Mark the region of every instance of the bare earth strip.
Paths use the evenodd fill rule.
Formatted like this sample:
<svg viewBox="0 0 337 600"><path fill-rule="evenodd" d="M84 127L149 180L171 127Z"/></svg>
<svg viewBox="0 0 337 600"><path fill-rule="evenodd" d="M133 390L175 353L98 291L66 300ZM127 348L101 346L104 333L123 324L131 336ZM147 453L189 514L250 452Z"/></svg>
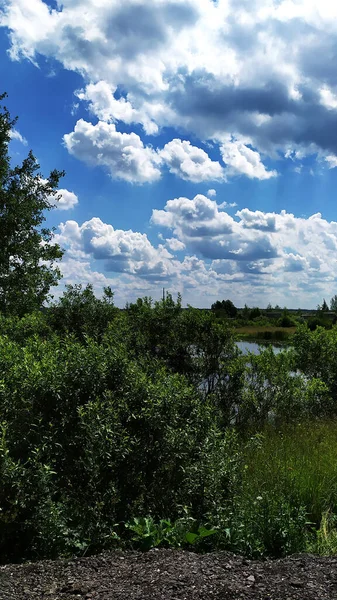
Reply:
<svg viewBox="0 0 337 600"><path fill-rule="evenodd" d="M135 552L116 552L66 561L46 561L21 565L7 565L0 567L0 600L76 600L207 600L211 599L236 600L242 599L255 600L337 600L337 558L326 558L302 555L280 560L261 562L251 561L226 553L199 555L193 553L167 550L154 550L143 554Z"/></svg>

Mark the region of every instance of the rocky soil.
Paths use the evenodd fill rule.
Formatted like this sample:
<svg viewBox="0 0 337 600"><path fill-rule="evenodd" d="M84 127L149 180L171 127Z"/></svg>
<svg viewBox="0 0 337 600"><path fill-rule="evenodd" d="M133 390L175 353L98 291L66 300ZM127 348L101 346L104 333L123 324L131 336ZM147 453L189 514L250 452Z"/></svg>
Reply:
<svg viewBox="0 0 337 600"><path fill-rule="evenodd" d="M45 561L20 565L6 565L0 567L0 600L7 600L144 600L242 600L337 600L337 558L325 558L308 555L300 555L281 560L261 562L248 560L226 553L200 555L188 552L165 550L153 550L147 553L127 552L114 552L67 561Z"/></svg>

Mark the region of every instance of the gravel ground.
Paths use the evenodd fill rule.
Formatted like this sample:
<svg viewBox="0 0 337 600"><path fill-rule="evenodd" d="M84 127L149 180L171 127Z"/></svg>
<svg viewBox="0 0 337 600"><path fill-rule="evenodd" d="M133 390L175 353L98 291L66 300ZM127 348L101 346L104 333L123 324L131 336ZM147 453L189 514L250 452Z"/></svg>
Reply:
<svg viewBox="0 0 337 600"><path fill-rule="evenodd" d="M214 599L233 600L337 600L337 558L325 558L309 555L298 555L285 559L262 562L246 560L240 557L225 553L200 555L189 552L166 550L153 550L147 553L127 552L115 552L65 561L45 561L20 565L6 565L0 567L0 600L76 600L210 600Z"/></svg>

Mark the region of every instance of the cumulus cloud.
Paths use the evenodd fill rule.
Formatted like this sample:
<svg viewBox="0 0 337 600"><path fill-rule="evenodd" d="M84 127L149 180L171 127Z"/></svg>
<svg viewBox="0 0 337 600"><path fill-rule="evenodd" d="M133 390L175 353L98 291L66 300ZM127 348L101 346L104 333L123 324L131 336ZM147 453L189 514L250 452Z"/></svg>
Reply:
<svg viewBox="0 0 337 600"><path fill-rule="evenodd" d="M211 198L216 196L217 194L216 190L214 189L210 189L208 190L206 195Z"/></svg>
<svg viewBox="0 0 337 600"><path fill-rule="evenodd" d="M337 78L335 64L337 6L334 2L306 0L156 0L150 4L144 0L79 1L65 0L54 9L41 0L3 0L0 21L9 30L10 54L13 60L28 59L38 66L42 56L80 74L84 79L75 101L88 108L95 125L81 119L63 139L70 153L89 164L105 167L112 177L135 183L156 182L164 169L191 182L219 180L240 175L263 181L277 176L274 160L301 160L311 154L331 168L337 167ZM90 221L82 225L67 220L68 247L74 260L102 261L110 273L121 273L130 278L130 285L165 276L177 287L200 290L200 299L232 290L238 304L243 297L256 304L268 288L273 290L273 301L283 304L284 290L297 302L297 298L312 302L311 290L318 292L323 285L334 293L335 253L337 248L336 223L327 221L319 213L305 220L285 212L278 213L255 211L244 208L233 217L226 212L227 203L217 204L209 190L207 197L200 194L191 199L182 197L168 201L164 209L153 212L152 224L172 232L162 246L154 247L144 233L115 230L112 226ZM172 139L164 148L145 138L173 128ZM181 263L169 254L184 246L188 255ZM203 150L209 142L223 160L215 161ZM124 122L128 132L134 124L140 134L118 132Z"/></svg>
<svg viewBox="0 0 337 600"><path fill-rule="evenodd" d="M174 264L171 260L172 256L164 246L160 244L157 249L152 245L145 234L128 230L116 230L112 225L104 223L97 217L80 225L75 221L70 220L60 226L60 233L57 238L58 243L67 247L70 255L80 256L88 255L97 260L103 261L105 270L109 272L126 273L147 277L153 277L157 279L165 279L174 274Z"/></svg>
<svg viewBox="0 0 337 600"><path fill-rule="evenodd" d="M66 255L59 266L63 277L62 283L68 283L72 284L75 282L85 286L90 282L94 287L95 291L102 292L102 288L112 283L108 279L102 272L96 271L92 268L89 258L84 256L82 260Z"/></svg>
<svg viewBox="0 0 337 600"><path fill-rule="evenodd" d="M184 241L184 238L205 237L228 233L232 232L233 219L226 212L220 212L217 203L203 195L199 194L193 200L189 199L185 197L181 197L167 202L164 210L153 210L151 221L153 224L172 229L177 237Z"/></svg>
<svg viewBox="0 0 337 600"><path fill-rule="evenodd" d="M166 244L173 252L185 250L185 244L179 240L175 238L170 238L166 239Z"/></svg>
<svg viewBox="0 0 337 600"><path fill-rule="evenodd" d="M118 89L114 88L105 81L100 81L95 84L90 84L83 90L76 92L77 97L81 100L86 101L90 104L91 111L100 119L107 122L122 120L126 123L131 123L136 121L135 112L130 102L129 102L123 97L116 99L114 95Z"/></svg>
<svg viewBox="0 0 337 600"><path fill-rule="evenodd" d="M268 171L263 164L259 153L253 150L243 143L238 141L227 141L221 145L220 149L223 160L227 166L226 173L228 175L245 175L251 179L255 178L260 180L269 179L278 175L276 170Z"/></svg>
<svg viewBox="0 0 337 600"><path fill-rule="evenodd" d="M129 297L147 286L144 293L155 295L163 281L171 290L182 291L185 301L207 307L217 297L232 297L237 304L241 305L246 302L264 305L270 300L283 305L291 294L292 306L311 306L321 300L322 294L333 295L336 283L335 272L337 241L337 222L325 220L319 212L308 218L298 217L285 211L278 213L266 213L242 209L232 218L212 200L198 194L194 199L179 198L167 202L163 210L153 211L152 224L162 231L168 229L174 232L174 237L168 238L157 246L153 245L145 233L128 230L117 229L98 218L92 218L81 225L72 219L61 224L55 239L66 251L65 260L67 273L75 273L75 264L79 263L78 273L87 272L88 263L99 285L98 272L108 280L112 277L122 285L127 281ZM173 254L183 249L185 256L179 261ZM195 289L199 290L195 299Z"/></svg>
<svg viewBox="0 0 337 600"><path fill-rule="evenodd" d="M95 125L81 119L75 125L74 131L64 136L64 143L69 152L81 160L89 164L108 167L110 175L116 179L123 179L132 183L150 183L160 178L163 163L168 167L170 172L183 179L196 183L209 180L221 179L223 175L223 169L219 162L211 160L206 152L187 141L175 139L165 145L163 149L154 150L151 146L145 146L138 135L134 133L127 134L118 132L114 124L100 121Z"/></svg>
<svg viewBox="0 0 337 600"><path fill-rule="evenodd" d="M54 196L50 198L51 205L55 205L57 210L69 210L74 208L78 203L78 198L76 194L66 189L58 189L58 199L56 200Z"/></svg>
<svg viewBox="0 0 337 600"><path fill-rule="evenodd" d="M265 179L275 176L275 171L266 169L260 155L274 157L291 147L306 153L319 153L320 157L337 155L337 142L334 134L337 124L337 80L334 60L336 32L334 3L324 0L319 5L311 0L263 0L248 2L244 0L153 0L150 7L146 0L101 1L84 0L80 3L66 0L56 8L51 8L41 0L4 0L1 22L10 32L10 55L15 60L27 58L37 64L40 56L58 60L66 69L76 71L84 76L86 87L78 95L101 120L142 124L147 133L155 133L165 126L175 127L222 145L224 136L233 135L234 144L224 143L223 154L230 173ZM249 146L238 142L241 136L250 140Z"/></svg>
<svg viewBox="0 0 337 600"><path fill-rule="evenodd" d="M166 144L159 154L162 159L168 167L170 172L182 178L190 181L194 183L198 183L203 181L221 179L223 176L223 169L218 161L212 161L205 151L197 147L192 145L189 141L177 139L173 139L172 141Z"/></svg>
<svg viewBox="0 0 337 600"><path fill-rule="evenodd" d="M298 255L293 255L295 254L291 253L285 258L284 263L284 269L285 271L296 272L303 271L305 268L307 263L306 259L302 256Z"/></svg>
<svg viewBox="0 0 337 600"><path fill-rule="evenodd" d="M199 194L192 200L183 197L168 201L164 210L153 210L151 220L153 224L172 229L175 235L179 239L193 252L197 252L206 259L232 259L237 261L254 260L266 258L273 258L277 256L277 252L269 238L265 235L256 231L252 234L243 232L238 236L239 227L233 218L227 212L223 211L217 203L203 195Z"/></svg>
<svg viewBox="0 0 337 600"><path fill-rule="evenodd" d="M337 108L337 95L332 92L329 88L323 87L320 91L321 100L321 104L327 108L332 110L336 110Z"/></svg>
<svg viewBox="0 0 337 600"><path fill-rule="evenodd" d="M336 168L337 166L337 156L335 155L329 155L325 157L325 159L328 164L328 168L331 169Z"/></svg>
<svg viewBox="0 0 337 600"><path fill-rule="evenodd" d="M138 110L133 107L131 101L122 96L115 98L118 91L116 86L112 86L107 82L102 80L94 84L88 84L85 89L75 93L80 100L88 102L91 112L101 120L108 122L116 122L121 121L128 124L135 123L139 123L143 125L144 131L149 135L158 133L158 126L155 121L151 116L151 111L142 110ZM156 110L153 106L153 117L156 117Z"/></svg>
<svg viewBox="0 0 337 600"><path fill-rule="evenodd" d="M249 276L254 278L254 285L260 285L263 279L271 285L288 273L303 272L303 277L322 282L332 281L334 269L334 258L337 247L337 222L327 222L318 212L305 220L283 210L279 213L267 213L260 211L252 211L246 208L238 211L233 218L224 210L223 205L219 205L213 200L198 194L194 199L178 198L167 202L163 210L154 210L152 214L152 224L171 229L177 239L184 243L187 252L195 253L205 260L212 260L213 270L219 275L238 281L237 277Z"/></svg>
<svg viewBox="0 0 337 600"><path fill-rule="evenodd" d="M273 213L264 213L261 211L252 211L246 208L240 211L237 211L236 215L241 219L242 224L244 228L249 228L257 230L268 231L275 231L276 227L276 215Z"/></svg>
<svg viewBox="0 0 337 600"><path fill-rule="evenodd" d="M143 278L126 274L105 274L100 271L98 271L88 256L85 256L81 259L72 257L66 252L60 265L60 269L62 273L63 277L59 285L51 290L54 298L57 298L61 296L67 284L80 283L84 288L89 282L93 287L94 291L97 296L101 296L103 292L103 288L110 285L114 291L114 302L117 306L124 307L127 302L133 302L139 297L149 296L153 293L152 284Z"/></svg>
<svg viewBox="0 0 337 600"><path fill-rule="evenodd" d="M48 199L50 206L56 207L56 210L69 210L75 207L79 203L78 198L75 193L64 188L59 188L56 195L50 195ZM47 184L49 180L45 179L41 179L41 184Z"/></svg>
<svg viewBox="0 0 337 600"><path fill-rule="evenodd" d="M76 124L73 132L64 135L64 142L68 151L77 158L87 163L95 166L99 165L107 168L112 177L134 183L152 182L160 178L160 171L157 166L159 161L157 153L150 147L145 146L138 135L134 133L127 134L116 131L115 125L99 121L95 126L81 118Z"/></svg>

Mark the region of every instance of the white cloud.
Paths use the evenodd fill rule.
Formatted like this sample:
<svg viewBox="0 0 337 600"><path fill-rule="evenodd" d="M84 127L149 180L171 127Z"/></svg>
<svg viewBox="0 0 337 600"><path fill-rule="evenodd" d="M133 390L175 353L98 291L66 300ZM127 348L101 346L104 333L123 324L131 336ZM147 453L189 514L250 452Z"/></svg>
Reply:
<svg viewBox="0 0 337 600"><path fill-rule="evenodd" d="M240 211L237 211L236 216L239 217L244 228L252 229L271 232L276 230L276 213L265 213L261 211L252 211L246 208Z"/></svg>
<svg viewBox="0 0 337 600"><path fill-rule="evenodd" d="M93 285L96 291L102 292L103 286L109 285L108 278L101 272L93 270L91 263L87 256L81 260L66 255L65 257L59 265L64 279L62 283L66 284L68 283L72 284L77 283L81 284L85 287L89 282Z"/></svg>
<svg viewBox="0 0 337 600"><path fill-rule="evenodd" d="M12 59L27 58L37 64L44 57L82 75L83 83L76 99L83 110L83 102L100 121L94 125L81 119L64 139L70 153L87 163L105 167L113 177L136 183L157 181L166 164L171 171L189 181L201 181L241 175L254 179L266 180L278 174L268 161L289 159L299 161L310 153L331 168L337 167L337 78L334 60L337 30L337 4L327 0L237 0L154 0L150 4L144 0L75 0L64 0L54 10L41 0L3 0L1 24L9 28ZM198 300L205 305L212 295L232 293L235 302L264 303L266 289L273 289L273 303L285 304L291 293L294 302L310 302L321 286L335 294L336 225L317 214L306 220L287 213L267 213L244 208L232 218L226 211L227 203L215 204L212 194L168 201L163 211L153 211L152 224L171 230L173 236L156 249L144 234L106 228L90 221L90 225L73 225L74 240L68 245L74 261L101 261L111 269L122 269L131 289L145 289L144 275L169 278L175 288L198 289ZM174 139L162 149L150 146L142 135L119 133L120 123L141 125L146 135L158 134L166 127L175 128ZM226 167L211 159L198 145L197 138L221 150ZM169 255L167 248L177 252L179 245L184 245L189 256L181 263ZM68 242L71 227L67 221Z"/></svg>
<svg viewBox="0 0 337 600"><path fill-rule="evenodd" d="M176 236L184 242L186 238L201 238L218 235L231 232L233 225L233 218L226 213L219 211L219 206L212 200L203 195L199 194L192 200L182 197L168 201L165 206L164 210L153 210L152 215L151 222L156 225L169 228L173 230Z"/></svg>
<svg viewBox="0 0 337 600"><path fill-rule="evenodd" d="M115 95L117 91L117 87L110 85L105 81L102 80L94 84L90 84L86 86L85 90L81 90L75 93L80 100L88 102L91 112L101 120L108 122L113 122L122 121L127 124L136 123L142 124L145 131L148 135L158 133L158 126L156 123L146 111L136 110L128 99L124 97L120 97L116 99Z"/></svg>
<svg viewBox="0 0 337 600"><path fill-rule="evenodd" d="M13 140L19 141L21 143L26 146L28 143L26 139L21 135L19 131L14 128L10 131L10 138Z"/></svg>
<svg viewBox="0 0 337 600"><path fill-rule="evenodd" d="M333 110L337 109L337 95L332 92L329 88L325 87L321 88L320 92L321 98L321 104L327 108L331 110Z"/></svg>
<svg viewBox="0 0 337 600"><path fill-rule="evenodd" d="M335 155L329 155L325 157L325 160L328 164L328 168L331 169L336 168L337 166L337 156Z"/></svg>
<svg viewBox="0 0 337 600"><path fill-rule="evenodd" d="M228 133L236 139L249 138L252 148L236 143L232 146L225 145L224 151L231 173L266 179L275 175L275 171L266 169L259 155L275 157L277 151L285 152L289 145L305 152L315 148L323 155L337 154L336 127L337 78L334 60L336 32L334 2L323 0L319 5L313 0L234 0L153 0L151 6L144 0L102 1L85 0L78 2L66 0L54 10L41 0L3 0L1 24L10 30L10 54L13 59L27 58L37 64L40 56L58 60L66 69L76 71L83 75L86 87L78 94L81 100L89 103L92 112L102 120L142 124L146 133L154 134L167 125L219 144Z"/></svg>
<svg viewBox="0 0 337 600"><path fill-rule="evenodd" d="M220 204L218 204L218 208L221 209L228 208L232 208L237 207L237 203L236 202L228 203L225 201Z"/></svg>
<svg viewBox="0 0 337 600"><path fill-rule="evenodd" d="M223 160L227 164L226 174L231 176L236 175L245 175L251 179L255 178L261 180L269 179L278 175L277 174L276 170L268 171L263 164L259 153L253 150L243 143L237 140L234 141L228 141L222 144L220 148Z"/></svg>
<svg viewBox="0 0 337 600"><path fill-rule="evenodd" d="M89 164L107 167L111 176L116 179L122 179L134 183L152 182L160 178L161 174L160 168L164 163L169 168L170 172L184 179L195 183L210 180L221 179L223 175L223 170L219 162L211 160L205 151L193 145L188 141L174 139L165 145L163 149L154 150L151 146L145 146L138 135L134 133L121 133L116 130L115 124L100 121L95 125L81 119L76 124L73 132L64 136L64 143L70 153Z"/></svg>
<svg viewBox="0 0 337 600"><path fill-rule="evenodd" d="M301 279L291 281L295 288L302 281L315 281L314 286L319 282L334 282L335 254L337 247L337 223L325 221L318 212L305 220L285 211L278 213L267 213L260 211L252 211L246 208L237 212L234 219L213 200L199 194L194 199L180 198L168 201L163 210L154 210L152 216L152 224L173 230L176 238L186 245L186 252L195 253L205 260L211 260L217 274L237 282L240 278L249 276L254 278L254 285L260 285L264 282L275 287L278 281L283 281L293 273L301 273Z"/></svg>
<svg viewBox="0 0 337 600"><path fill-rule="evenodd" d="M151 222L156 225L172 229L176 237L186 245L187 251L198 253L205 259L229 259L237 261L247 261L251 260L276 258L277 252L270 239L264 232L249 231L239 224L226 212L221 210L215 201L200 194L191 200L183 197L168 201L164 210L153 210Z"/></svg>
<svg viewBox="0 0 337 600"><path fill-rule="evenodd" d="M56 189L56 195L50 195L48 198L49 204L54 207L58 210L69 210L75 207L79 203L78 198L75 193L64 188ZM45 179L41 179L40 182L43 184L47 184L49 180Z"/></svg>
<svg viewBox="0 0 337 600"><path fill-rule="evenodd" d="M66 282L83 280L92 272L92 278L87 277L87 281L95 281L98 286L111 284L124 292L118 297L127 299L146 294L155 297L164 281L170 291L182 291L185 301L200 306L209 306L216 298L229 297L238 305L249 304L265 305L266 293L269 301L283 305L291 303L293 307L311 307L335 292L335 270L337 243L337 223L323 219L319 212L308 218L300 218L284 211L277 213L266 213L244 209L238 212L234 218L219 209L215 202L199 194L194 199L180 198L167 202L164 211L154 211L151 224L173 230L176 235L163 243L174 252L184 249L185 257L180 261L161 244L155 247L144 233L117 229L95 217L81 225L71 219L60 225L60 233L54 237L66 250L63 268L67 275Z"/></svg>
<svg viewBox="0 0 337 600"><path fill-rule="evenodd" d="M118 132L114 124L110 124L100 121L95 125L80 119L76 124L73 132L64 135L64 142L68 151L79 159L94 166L98 165L106 167L113 178L121 179L133 183L142 183L155 181L160 178L160 171L157 166L160 161L155 151L150 147L145 147L139 136L134 133L127 134Z"/></svg>
<svg viewBox="0 0 337 600"><path fill-rule="evenodd" d="M174 264L171 260L172 256L162 244L156 248L152 245L145 234L128 230L116 230L112 225L104 223L97 217L80 225L75 221L69 221L59 226L60 230L57 240L60 245L68 248L68 254L78 256L88 255L97 260L104 262L104 269L109 272L127 273L147 277L153 277L159 280L171 277L174 273Z"/></svg>
<svg viewBox="0 0 337 600"><path fill-rule="evenodd" d="M217 194L216 190L214 189L210 189L208 190L206 195L211 198L216 196Z"/></svg>
<svg viewBox="0 0 337 600"><path fill-rule="evenodd" d="M285 271L296 272L302 271L307 267L307 263L306 259L302 256L297 254L289 253L290 254L285 257L284 264L284 269Z"/></svg>
<svg viewBox="0 0 337 600"><path fill-rule="evenodd" d="M166 241L166 245L174 252L179 251L181 251L185 249L185 244L179 240L175 238L169 238L164 241Z"/></svg>
<svg viewBox="0 0 337 600"><path fill-rule="evenodd" d="M101 120L108 122L112 122L120 120L129 123L138 122L135 117L135 112L130 102L129 102L122 97L117 100L114 96L118 88L114 88L105 81L100 81L95 84L90 84L84 89L75 93L80 100L89 102L91 111Z"/></svg>
<svg viewBox="0 0 337 600"><path fill-rule="evenodd" d="M212 161L205 151L193 145L187 140L174 139L166 144L159 154L168 167L170 172L178 176L183 179L196 183L209 180L214 180L223 178L223 169L218 161Z"/></svg>
<svg viewBox="0 0 337 600"><path fill-rule="evenodd" d="M78 203L78 198L76 194L66 189L58 189L58 199L56 202L55 197L51 197L51 203L54 204L57 210L69 210L74 208Z"/></svg>

